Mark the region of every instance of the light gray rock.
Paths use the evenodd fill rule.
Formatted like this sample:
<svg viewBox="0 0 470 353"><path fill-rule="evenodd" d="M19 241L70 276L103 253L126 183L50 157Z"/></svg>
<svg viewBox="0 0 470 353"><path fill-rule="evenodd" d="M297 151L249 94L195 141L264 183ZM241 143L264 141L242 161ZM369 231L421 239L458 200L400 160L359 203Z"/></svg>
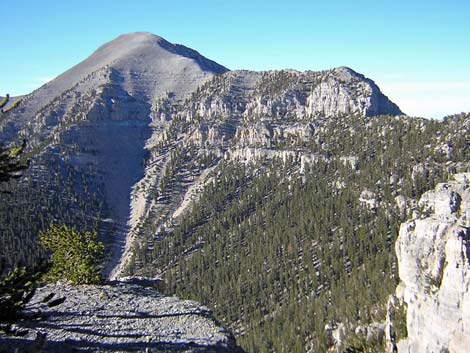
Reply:
<svg viewBox="0 0 470 353"><path fill-rule="evenodd" d="M397 343L399 352L418 353L445 352L462 353L467 352L470 345L470 187L470 173L463 173L455 176L454 181L438 184L434 191L429 191L422 196L419 202L422 212L422 218L417 218L402 224L396 246L401 283L397 289L397 293L407 304L407 322L408 338Z"/></svg>
<svg viewBox="0 0 470 353"><path fill-rule="evenodd" d="M167 92L173 92L179 100L183 98L215 74L228 71L226 68L204 57L194 50L177 44L173 44L158 36L144 32L138 32L123 35L97 49L90 57L41 87L29 95L23 97L21 105L11 113L12 118L7 120L9 124L14 124L16 130L21 129L36 112L58 99L63 102L66 98L65 92L84 93L107 83L110 72L113 83L118 85L130 95L140 99L149 101L161 96ZM70 108L75 102L73 99L65 105Z"/></svg>
<svg viewBox="0 0 470 353"><path fill-rule="evenodd" d="M46 334L46 342L43 352L183 352L241 352L231 334L216 324L208 309L195 302L180 300L174 297L166 297L159 294L152 288L122 283L114 283L113 285L97 286L68 286L63 284L49 285L39 289L25 310L26 314L34 315L39 313L43 319L18 322L18 330L28 329L28 333L22 338L7 336L0 337L0 350L23 351L32 344L38 333ZM49 293L55 293L52 299L66 298L62 304L51 307L42 301Z"/></svg>
<svg viewBox="0 0 470 353"><path fill-rule="evenodd" d="M371 209L376 209L378 206L377 196L374 193L369 190L366 189L362 191L359 198L359 201L366 206Z"/></svg>

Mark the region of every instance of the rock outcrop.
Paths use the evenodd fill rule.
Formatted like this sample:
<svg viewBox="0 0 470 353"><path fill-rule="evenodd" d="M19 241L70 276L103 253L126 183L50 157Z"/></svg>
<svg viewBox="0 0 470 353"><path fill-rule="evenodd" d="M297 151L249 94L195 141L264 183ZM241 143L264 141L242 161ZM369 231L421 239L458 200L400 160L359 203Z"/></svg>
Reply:
<svg viewBox="0 0 470 353"><path fill-rule="evenodd" d="M24 314L32 319L19 322L16 328L17 332L23 332L24 337L0 336L0 351L4 352L29 352L31 347L38 344L36 337L46 337L45 344L40 348L42 352L114 352L118 351L133 352L243 352L236 345L232 335L216 324L208 309L195 302L183 301L173 297L166 297L157 293L155 289L134 284L114 283L113 285L97 286L83 286L71 287L64 285L49 285L39 289L27 307ZM60 304L51 306L53 300Z"/></svg>
<svg viewBox="0 0 470 353"><path fill-rule="evenodd" d="M354 114L366 116L374 116L385 113L394 115L401 114L400 109L386 98L380 91L374 82L346 67L341 67L332 70L325 75L313 89L307 99L308 114L321 114L325 116L334 116L340 114Z"/></svg>
<svg viewBox="0 0 470 353"><path fill-rule="evenodd" d="M419 202L420 211L413 219L402 224L396 246L396 252L398 257L399 273L401 282L397 289L397 296L401 297L407 305L407 324L408 338L398 343L398 351L410 353L427 353L442 352L463 353L469 351L470 343L470 179L470 173L456 174L454 180L447 183L438 184L434 191L425 192Z"/></svg>

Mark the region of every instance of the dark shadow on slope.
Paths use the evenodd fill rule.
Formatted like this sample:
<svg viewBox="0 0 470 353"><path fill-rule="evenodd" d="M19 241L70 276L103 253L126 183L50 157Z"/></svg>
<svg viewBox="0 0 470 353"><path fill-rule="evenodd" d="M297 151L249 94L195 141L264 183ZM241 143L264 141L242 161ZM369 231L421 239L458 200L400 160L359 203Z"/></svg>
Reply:
<svg viewBox="0 0 470 353"><path fill-rule="evenodd" d="M93 342L85 340L74 340L66 339L62 341L47 341L43 350L51 353L92 352L183 352L192 352L237 353L245 353L242 349L233 345L227 347L220 345L209 345L197 344L193 342L185 343L176 343L161 341L154 342L150 339L143 337L140 341L129 343L115 343ZM5 338L2 337L0 343L0 353L15 352L21 353L29 351L33 341L25 339L9 337Z"/></svg>
<svg viewBox="0 0 470 353"><path fill-rule="evenodd" d="M160 46L165 49L174 54L178 55L194 60L199 66L203 71L219 74L226 73L229 69L203 56L195 50L180 44L174 44L167 41L162 38L159 43Z"/></svg>

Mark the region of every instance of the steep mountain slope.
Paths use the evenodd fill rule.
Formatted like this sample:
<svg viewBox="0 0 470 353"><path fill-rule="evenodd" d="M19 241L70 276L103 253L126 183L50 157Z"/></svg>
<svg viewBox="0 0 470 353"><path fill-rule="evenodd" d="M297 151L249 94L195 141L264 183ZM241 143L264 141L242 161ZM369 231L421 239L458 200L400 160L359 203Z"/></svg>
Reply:
<svg viewBox="0 0 470 353"><path fill-rule="evenodd" d="M170 100L163 98L154 104L152 114L155 130L147 145L149 152L145 176L133 193L131 231L123 260L112 276L117 277L128 264L134 252L132 248L133 236L145 233L157 233L182 212L190 199L195 195L194 190L206 182L208 172L224 159L233 160L268 159L281 156L296 156L309 159L310 155L302 157L299 149L310 136L316 122L336 116L349 115L368 116L377 113L399 114L400 110L382 94L374 83L346 67L323 72L274 71L270 72L233 71L213 78L200 87L182 103L175 106Z"/></svg>
<svg viewBox="0 0 470 353"><path fill-rule="evenodd" d="M392 250L399 222L409 216L418 196L453 172L468 170L470 121L468 114L451 117L441 122L405 117L371 80L345 67L320 72L274 71L230 71L183 46L170 44L162 38L145 33L124 35L98 49L91 57L27 97L0 117L1 139L8 140L18 135L27 139L33 163L23 178L4 187L9 190L0 206L2 240L1 255L7 265L34 262L40 255L34 245L35 234L52 222L72 225L82 230L97 229L109 252L106 274L113 279L136 274L165 277L168 293L203 301L234 332L247 351L323 352L334 347L333 329L342 325L352 332L359 325L366 325L385 312L385 302L397 283L396 260ZM356 343L345 340L344 347L353 349Z"/></svg>
<svg viewBox="0 0 470 353"><path fill-rule="evenodd" d="M18 259L6 254L9 262L33 260L34 244L29 240L50 222L66 222L81 228L98 228L112 255L106 270L114 278L119 276L132 254L133 236L140 236L143 223L158 228L168 220L168 213L176 212L187 190L204 182L208 171L206 165L195 168L182 184L173 189L157 191L159 183L164 185L179 152L192 143L201 146L189 157L216 163L229 147L234 158L253 153L261 156L274 152L265 150L262 140L271 133L291 134L299 129L311 129L310 123L321 117L354 114L369 116L382 113L399 114L399 109L384 96L373 82L345 67L323 72L229 72L223 67L180 45L175 45L148 33L135 33L122 36L101 47L87 59L31 94L22 98L16 107L2 114L0 121L0 137L5 141L21 137L27 139L30 152L34 156L31 170L23 180L18 192L6 199L5 223L10 225L5 231L17 248L28 248L29 255ZM26 214L11 208L18 202L31 205ZM158 192L166 201L166 206L152 203ZM261 138L258 150L243 149ZM119 263L125 239L126 252L123 262ZM15 237L18 232L25 233L19 245ZM44 216L45 198L51 213ZM57 195L54 190L65 190L65 194Z"/></svg>
<svg viewBox="0 0 470 353"><path fill-rule="evenodd" d="M101 47L87 59L34 92L22 98L17 107L0 115L1 141L24 138L28 141L28 148L34 156L31 170L24 180L20 193L26 196L22 201L40 209L45 205L35 196L28 198L28 190L39 184L40 194L55 194L56 190L72 190L54 203L64 211L55 212L38 223L33 216L24 218L20 215L13 215L2 224L12 226L33 223L23 238L28 239L46 224L54 220L67 221L78 226L94 227L98 218L106 219L103 233L110 233L110 239L104 239L113 247L117 262L120 253L119 237L125 237L130 203L130 190L143 174L142 162L146 156L145 143L152 134L150 112L154 100L166 96L169 100L177 102L183 99L197 87L214 75L228 70L181 45L174 45L157 36L147 33L136 33L122 36ZM75 215L67 216L68 209L75 213L77 208L81 208L84 214L81 220L77 220ZM51 180L50 176L58 176L60 180ZM7 203L14 204L15 200L7 199Z"/></svg>
<svg viewBox="0 0 470 353"><path fill-rule="evenodd" d="M468 169L470 120L468 115L455 116L441 122L403 117L354 117L316 118L308 123L301 114L279 121L255 121L231 133L221 115L214 114L212 130L205 133L200 117L202 128L191 133L194 138L170 139L169 146L163 143L153 152L157 157L169 147L172 153L154 199L149 204L155 211L143 219L127 271L163 276L168 284L168 292L190 297L209 305L237 337L247 351L325 351L335 344L330 330L342 323L354 337L355 328L384 317L388 295L393 292L397 281L396 262L392 249L398 232L398 225L416 206L416 198L455 171ZM174 118L175 131L172 136L185 136L186 120ZM217 150L212 139L235 135L226 148ZM194 194L192 186L186 189L189 180L196 180L200 191ZM177 190L188 190L180 204L173 200L181 195ZM352 340L343 342L352 349L356 343ZM175 210L175 205L189 205ZM191 114L178 110L184 117ZM179 147L175 140L187 145Z"/></svg>
<svg viewBox="0 0 470 353"><path fill-rule="evenodd" d="M25 125L32 124L43 129L45 124L49 127L63 118L66 113L73 113L73 106L81 103L80 97L104 85L115 85L122 91L133 97L138 101L149 102L170 92L180 100L214 74L226 72L226 68L205 58L195 51L180 45L176 45L168 42L162 38L149 33L139 32L123 35L99 48L88 58L29 95L23 97L19 106L1 123L10 127L9 131L15 133L19 131L26 133L29 128ZM51 106L60 110L47 109ZM144 108L141 113L146 113ZM7 133L4 128L3 134Z"/></svg>

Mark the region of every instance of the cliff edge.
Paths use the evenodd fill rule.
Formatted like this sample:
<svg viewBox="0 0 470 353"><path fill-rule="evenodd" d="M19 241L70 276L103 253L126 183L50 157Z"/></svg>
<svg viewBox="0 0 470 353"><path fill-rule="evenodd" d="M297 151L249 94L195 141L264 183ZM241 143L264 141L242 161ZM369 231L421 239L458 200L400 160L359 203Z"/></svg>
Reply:
<svg viewBox="0 0 470 353"><path fill-rule="evenodd" d="M400 283L397 289L397 295L403 299L407 305L407 324L408 338L398 342L398 352L420 353L443 352L463 353L468 351L470 344L470 227L470 173L455 174L453 181L438 184L434 191L425 192L419 202L420 211L413 219L402 224L396 246L399 268Z"/></svg>
<svg viewBox="0 0 470 353"><path fill-rule="evenodd" d="M216 323L208 309L195 302L180 300L174 297L167 297L160 294L153 288L121 282L112 285L96 286L69 286L61 284L45 286L39 289L24 312L27 319L17 323L16 331L24 336L0 336L0 352L88 352L209 352L220 353L243 352L236 344L232 335ZM45 342L40 338L45 336Z"/></svg>

